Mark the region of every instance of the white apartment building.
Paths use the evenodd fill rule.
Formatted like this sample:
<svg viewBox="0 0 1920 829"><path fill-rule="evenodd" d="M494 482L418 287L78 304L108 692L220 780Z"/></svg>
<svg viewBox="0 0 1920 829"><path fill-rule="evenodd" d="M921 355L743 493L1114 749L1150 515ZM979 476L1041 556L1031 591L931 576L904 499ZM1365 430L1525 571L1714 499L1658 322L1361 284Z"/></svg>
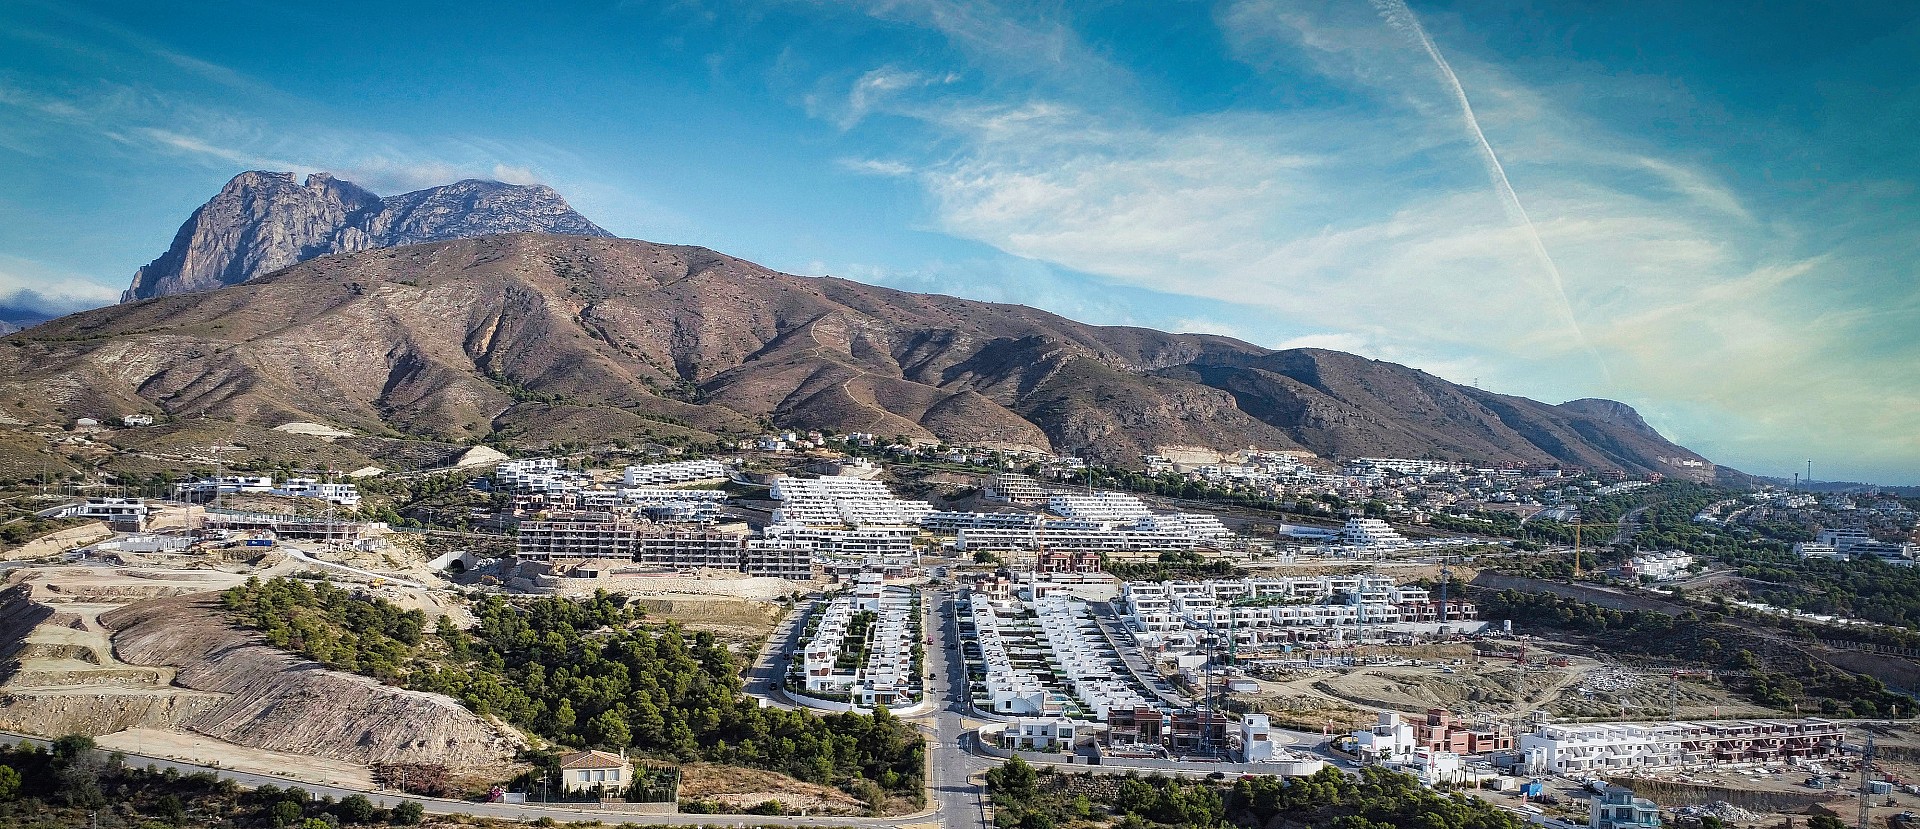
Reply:
<svg viewBox="0 0 1920 829"><path fill-rule="evenodd" d="M1426 475L1466 471L1472 467L1461 463L1421 459L1393 458L1358 458L1351 462L1352 466L1385 472L1389 471L1409 475Z"/></svg>
<svg viewBox="0 0 1920 829"><path fill-rule="evenodd" d="M516 492L555 495L569 494L592 487L591 475L564 469L560 458L531 458L503 462L497 465L493 477L495 485L500 488Z"/></svg>
<svg viewBox="0 0 1920 829"><path fill-rule="evenodd" d="M989 477L983 487L983 498L987 501L1028 505L1036 505L1045 504L1048 499L1048 493L1038 480L1026 475L1013 473L1003 473Z"/></svg>
<svg viewBox="0 0 1920 829"><path fill-rule="evenodd" d="M927 502L898 499L879 481L850 476L826 476L810 479L783 476L775 479L769 495L782 503L773 512L772 523L814 526L913 526L935 510Z"/></svg>
<svg viewBox="0 0 1920 829"><path fill-rule="evenodd" d="M871 581L872 590L836 596L817 611L821 614L813 635L802 648L799 657L805 692L812 695L845 695L851 704L864 708L910 704L920 697L920 683L912 668L912 652L919 629L919 617L911 589L882 587L877 579ZM849 642L854 623L861 613L873 613L858 642ZM842 656L863 649L865 657L850 665Z"/></svg>
<svg viewBox="0 0 1920 829"><path fill-rule="evenodd" d="M1121 587L1125 621L1147 643L1191 647L1210 636L1231 636L1239 645L1255 648L1326 639L1338 629L1366 625L1389 629L1426 630L1415 626L1443 624L1451 628L1465 629L1481 627L1474 604L1450 599L1442 609L1426 588L1398 585L1384 576L1333 576L1254 578L1231 580L1149 582L1128 582Z"/></svg>
<svg viewBox="0 0 1920 829"><path fill-rule="evenodd" d="M1839 723L1817 718L1790 720L1759 720L1641 723L1545 724L1519 738L1518 749L1529 773L1549 773L1572 776L1620 772L1624 770L1827 758L1840 755L1843 730Z"/></svg>
<svg viewBox="0 0 1920 829"><path fill-rule="evenodd" d="M1814 541L1812 542L1799 542L1795 544L1794 549L1796 555L1803 559L1824 558L1838 558L1842 555L1833 543Z"/></svg>
<svg viewBox="0 0 1920 829"><path fill-rule="evenodd" d="M1070 750L1075 739L1078 723L1070 718L1060 717L1047 718L1035 717L1021 717L1007 724L1000 734L1002 748L1012 750L1050 752L1062 752Z"/></svg>
<svg viewBox="0 0 1920 829"><path fill-rule="evenodd" d="M312 478L292 478L271 492L277 495L321 499L344 507L355 508L361 500L356 485L349 483L325 483Z"/></svg>
<svg viewBox="0 0 1920 829"><path fill-rule="evenodd" d="M175 498L194 500L209 498L217 494L270 494L275 486L272 476L252 476L226 475L194 481L178 483L174 485Z"/></svg>
<svg viewBox="0 0 1920 829"><path fill-rule="evenodd" d="M930 532L947 535L957 534L961 530L980 530L985 529L1035 531L1041 529L1044 519L1039 514L1012 512L1002 513L935 511L922 518L921 527Z"/></svg>
<svg viewBox="0 0 1920 829"><path fill-rule="evenodd" d="M863 560L869 557L892 558L912 558L914 529L905 527L874 527L851 529L824 528L797 524L774 524L766 527L763 533L766 539L789 542L806 543L820 556Z"/></svg>
<svg viewBox="0 0 1920 829"><path fill-rule="evenodd" d="M1131 525L1153 514L1140 498L1129 494L1103 491L1085 494L1057 493L1048 498L1048 510L1058 516L1115 525Z"/></svg>
<svg viewBox="0 0 1920 829"><path fill-rule="evenodd" d="M729 476L726 468L719 460L703 459L654 464L626 466L623 473L623 486L632 488L725 479Z"/></svg>
<svg viewBox="0 0 1920 829"><path fill-rule="evenodd" d="M1044 651L1032 645L1030 636L1009 637L1002 629L1002 618L995 603L978 594L969 594L962 628L970 628L979 649L984 672L983 687L984 700L975 699L987 710L1002 715L1032 717L1060 717L1067 711L1069 699L1043 682L1035 672L1022 666L1044 661ZM1019 608L1002 602L1008 608L1008 626L1031 627L1029 623L1011 617ZM1016 637L1020 643L1018 654L1022 659L1020 665L1014 662Z"/></svg>
<svg viewBox="0 0 1920 829"><path fill-rule="evenodd" d="M1355 517L1348 519L1341 533L1342 540L1351 545L1363 547L1396 547L1406 544L1406 539L1395 531L1384 521L1377 519Z"/></svg>
<svg viewBox="0 0 1920 829"><path fill-rule="evenodd" d="M1252 763L1272 761L1276 756L1276 749L1271 729L1270 717L1265 714L1250 713L1243 715L1240 725L1241 762Z"/></svg>
<svg viewBox="0 0 1920 829"><path fill-rule="evenodd" d="M1374 764L1396 764L1410 762L1418 746L1413 725L1402 720L1398 712L1380 711L1376 724L1370 729L1352 732L1355 754L1362 762Z"/></svg>
<svg viewBox="0 0 1920 829"><path fill-rule="evenodd" d="M1841 557L1851 555L1855 546L1874 543L1874 539L1865 529L1855 528L1828 528L1820 531L1816 536L1815 542L1831 546Z"/></svg>
<svg viewBox="0 0 1920 829"><path fill-rule="evenodd" d="M1113 553L1155 553L1169 551L1189 551L1199 546L1199 539L1191 535L1123 529L1085 529L1066 526L1064 522L1048 522L1038 530L992 529L962 529L956 532L955 549L961 552L1047 549L1051 550L1090 551Z"/></svg>
<svg viewBox="0 0 1920 829"><path fill-rule="evenodd" d="M1215 515L1202 513L1172 513L1150 515L1140 519L1133 525L1133 529L1145 532L1192 536L1201 539L1217 539L1230 537L1234 534Z"/></svg>
<svg viewBox="0 0 1920 829"><path fill-rule="evenodd" d="M1638 555L1634 556L1620 568L1620 576L1632 579L1649 578L1657 582L1671 581L1686 576L1695 559L1692 555L1681 551L1673 550Z"/></svg>
<svg viewBox="0 0 1920 829"><path fill-rule="evenodd" d="M722 516L727 494L719 490L679 489L656 487L636 487L613 490L591 489L575 493L576 503L581 510L624 511L638 513L653 521L686 523L716 521Z"/></svg>
<svg viewBox="0 0 1920 829"><path fill-rule="evenodd" d="M1126 669L1113 649L1100 633L1084 603L1067 596L1054 595L1034 600L1030 606L1038 615L1040 629L1056 665L1062 670L1067 688L1096 720L1105 721L1109 711L1152 707L1152 703L1125 677Z"/></svg>

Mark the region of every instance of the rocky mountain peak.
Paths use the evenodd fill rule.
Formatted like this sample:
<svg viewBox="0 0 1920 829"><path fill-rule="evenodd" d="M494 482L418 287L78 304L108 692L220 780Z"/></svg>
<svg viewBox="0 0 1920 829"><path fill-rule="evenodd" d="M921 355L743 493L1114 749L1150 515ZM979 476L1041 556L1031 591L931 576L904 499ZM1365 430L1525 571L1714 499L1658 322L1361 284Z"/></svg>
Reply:
<svg viewBox="0 0 1920 829"><path fill-rule="evenodd" d="M184 223L167 252L137 272L122 301L207 290L241 283L315 257L337 253L514 232L538 232L604 237L611 235L572 209L558 193L543 185L516 185L473 179L384 198L353 183L324 172L312 173L301 183L293 172L247 171L237 175Z"/></svg>

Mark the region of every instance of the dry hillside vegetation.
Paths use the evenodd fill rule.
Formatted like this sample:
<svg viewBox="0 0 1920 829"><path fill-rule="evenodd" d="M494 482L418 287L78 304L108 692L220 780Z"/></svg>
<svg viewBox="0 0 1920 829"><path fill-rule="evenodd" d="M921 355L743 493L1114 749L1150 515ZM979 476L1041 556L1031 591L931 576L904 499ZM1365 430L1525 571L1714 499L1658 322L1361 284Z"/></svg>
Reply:
<svg viewBox="0 0 1920 829"><path fill-rule="evenodd" d="M495 434L535 442L573 436L599 441L642 434L753 432L773 423L970 444L1092 451L1099 458L1129 462L1160 447L1231 449L1305 447L1323 455L1442 455L1486 461L1558 461L1584 467L1710 475L1671 464L1696 455L1663 439L1621 403L1586 400L1556 406L1460 386L1402 366L1320 349L1270 351L1224 337L1085 325L1030 308L907 293L836 279L791 276L704 249L617 239L515 234L327 256L225 290L118 305L57 320L0 339L0 406L27 421L58 422L83 414L153 410L228 419L268 427L294 422L322 423L369 435L408 434L458 442Z"/></svg>

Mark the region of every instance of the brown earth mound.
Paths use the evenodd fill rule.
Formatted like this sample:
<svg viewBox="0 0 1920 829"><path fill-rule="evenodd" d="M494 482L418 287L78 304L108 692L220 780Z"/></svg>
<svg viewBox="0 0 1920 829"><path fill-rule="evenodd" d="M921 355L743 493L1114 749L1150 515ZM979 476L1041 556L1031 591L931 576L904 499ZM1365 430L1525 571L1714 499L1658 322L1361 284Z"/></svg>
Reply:
<svg viewBox="0 0 1920 829"><path fill-rule="evenodd" d="M504 765L523 744L518 736L489 723L449 698L385 686L370 678L329 670L266 645L254 634L229 627L210 594L141 602L103 615L100 621L114 631L114 648L121 659L136 665L177 667L174 684L198 691L227 695L215 706L182 719L180 727L241 745L364 763L389 762L438 762L458 767Z"/></svg>

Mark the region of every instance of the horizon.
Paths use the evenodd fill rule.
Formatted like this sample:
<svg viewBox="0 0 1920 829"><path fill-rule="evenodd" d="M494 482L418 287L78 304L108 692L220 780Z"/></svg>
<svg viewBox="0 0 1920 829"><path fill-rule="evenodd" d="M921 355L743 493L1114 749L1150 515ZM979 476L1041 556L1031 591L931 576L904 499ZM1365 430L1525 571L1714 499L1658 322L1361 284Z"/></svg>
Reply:
<svg viewBox="0 0 1920 829"><path fill-rule="evenodd" d="M470 178L551 186L586 217L617 236L707 247L784 271L1040 308L1081 322L1231 336L1264 348L1320 347L1410 366L1459 384L1554 402L1597 397L1625 402L1674 442L1746 473L1788 479L1810 459L1835 482L1920 485L1920 285L1913 278L1920 161L1897 116L1920 103L1909 68L1920 53L1920 8L1868 4L1835 11L1781 2L1744 10L1660 7L1665 25L1649 31L1642 11L1549 3L1522 11L1474 0L1408 4L1233 2L1043 9L920 0L831 6L805 3L623 3L595 9L474 8L457 20L405 7L160 9L104 4L96 12L28 2L0 11L11 56L0 59L0 205L0 307L60 314L113 303L139 267L162 253L186 217L242 169L331 174L386 196ZM345 37L298 38L343 17L359 22Z"/></svg>

